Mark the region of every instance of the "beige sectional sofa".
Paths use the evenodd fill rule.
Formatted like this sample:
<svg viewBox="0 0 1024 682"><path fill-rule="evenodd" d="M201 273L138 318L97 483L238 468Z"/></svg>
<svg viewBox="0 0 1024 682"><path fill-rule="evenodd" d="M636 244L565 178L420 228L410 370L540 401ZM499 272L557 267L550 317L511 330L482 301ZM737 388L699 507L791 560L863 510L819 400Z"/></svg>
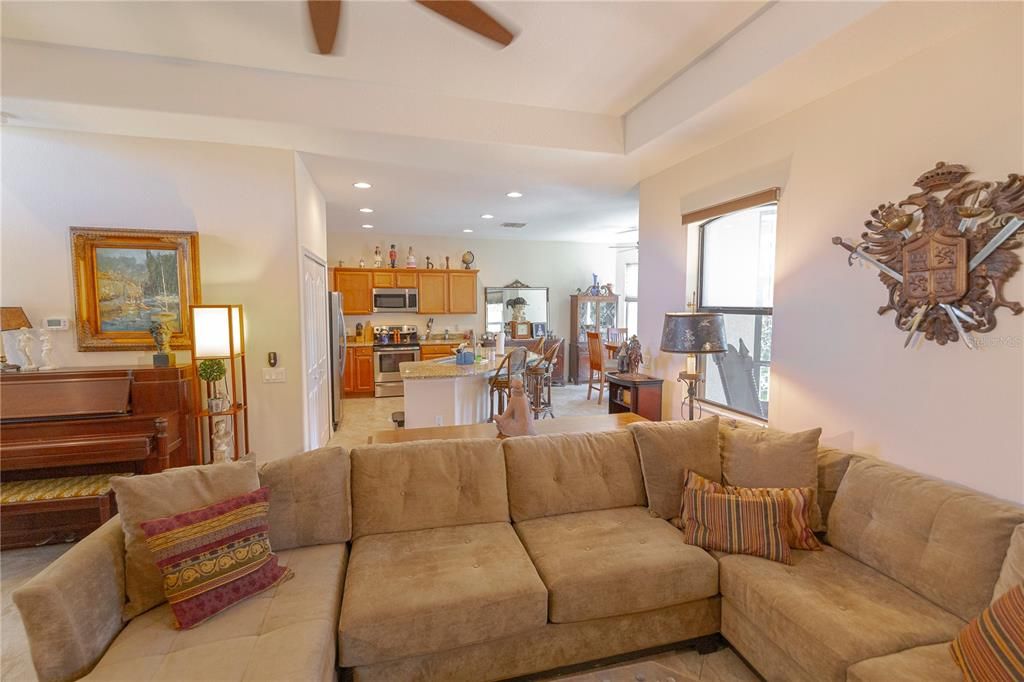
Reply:
<svg viewBox="0 0 1024 682"><path fill-rule="evenodd" d="M1015 579L1024 554L1023 509L874 460L823 448L819 453L819 498L828 526L829 545L821 552L795 551L792 567L742 555L721 555L687 545L667 519L677 508L684 472L690 468L714 480L722 479L717 427L695 423L633 424L628 431L490 440L438 441L316 451L264 465L260 480L271 488L271 543L296 577L190 631L173 631L166 604L122 624L124 560L122 531L116 519L82 541L16 593L41 680L145 680L328 680L347 668L354 680L499 680L720 633L768 680L849 680L859 682L960 679L946 647L954 635L991 600L997 580Z"/></svg>

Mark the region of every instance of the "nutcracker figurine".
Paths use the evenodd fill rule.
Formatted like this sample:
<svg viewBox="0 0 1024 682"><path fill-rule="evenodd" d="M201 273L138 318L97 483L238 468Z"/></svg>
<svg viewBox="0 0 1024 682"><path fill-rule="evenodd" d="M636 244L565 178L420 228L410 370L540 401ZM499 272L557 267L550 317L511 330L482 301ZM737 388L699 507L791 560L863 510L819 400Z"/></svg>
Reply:
<svg viewBox="0 0 1024 682"><path fill-rule="evenodd" d="M391 243L389 253L390 268L396 268L397 254L396 245Z"/></svg>

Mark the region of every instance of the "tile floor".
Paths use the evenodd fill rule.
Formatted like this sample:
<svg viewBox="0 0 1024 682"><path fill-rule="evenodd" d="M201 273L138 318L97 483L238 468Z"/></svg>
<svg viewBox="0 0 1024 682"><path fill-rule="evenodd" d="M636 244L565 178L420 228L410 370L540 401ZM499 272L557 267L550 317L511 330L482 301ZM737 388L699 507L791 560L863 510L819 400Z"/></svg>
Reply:
<svg viewBox="0 0 1024 682"><path fill-rule="evenodd" d="M755 682L759 679L730 648L703 656L688 647L679 650L655 655L590 671L545 679L569 682ZM35 677L22 624L11 598L12 591L25 582L72 546L63 544L42 547L7 551L0 554L0 646L0 678L5 682L35 682ZM330 442L348 447L366 444L368 435L379 430L394 428L390 413L402 409L402 398L373 398L345 400L343 425ZM606 404L596 405L596 394L590 401L586 401L586 386L565 386L552 389L556 415L568 416L607 413Z"/></svg>

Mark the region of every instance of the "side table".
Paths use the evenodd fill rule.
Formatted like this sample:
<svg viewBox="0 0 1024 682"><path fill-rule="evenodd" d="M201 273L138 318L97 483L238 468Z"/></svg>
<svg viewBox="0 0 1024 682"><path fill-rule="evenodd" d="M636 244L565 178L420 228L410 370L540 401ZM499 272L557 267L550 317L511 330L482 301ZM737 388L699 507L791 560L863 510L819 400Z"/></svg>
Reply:
<svg viewBox="0 0 1024 682"><path fill-rule="evenodd" d="M625 412L631 412L652 421L660 421L662 412L662 395L663 379L642 374L634 374L615 372L605 372L609 387L608 413L613 414Z"/></svg>

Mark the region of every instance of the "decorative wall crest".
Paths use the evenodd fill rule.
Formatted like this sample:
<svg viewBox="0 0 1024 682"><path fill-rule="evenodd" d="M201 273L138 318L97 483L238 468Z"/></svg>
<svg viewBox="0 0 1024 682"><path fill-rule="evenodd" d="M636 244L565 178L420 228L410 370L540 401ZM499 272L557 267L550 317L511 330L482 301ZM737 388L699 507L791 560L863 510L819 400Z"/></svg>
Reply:
<svg viewBox="0 0 1024 682"><path fill-rule="evenodd" d="M990 332L996 325L995 311L1003 306L1016 315L1024 311L1024 305L1006 299L1002 289L1022 263L1014 250L1024 245L1024 177L1011 173L1005 181L966 180L970 172L964 165L940 163L919 177L914 184L919 190L896 204L886 203L871 211L859 244L853 245L836 236L831 241L849 251L848 263L859 259L879 269L879 278L889 291L889 302L877 310L879 315L894 310L896 327L906 333L905 348L920 335L941 345L961 339L972 349L971 334Z"/></svg>

